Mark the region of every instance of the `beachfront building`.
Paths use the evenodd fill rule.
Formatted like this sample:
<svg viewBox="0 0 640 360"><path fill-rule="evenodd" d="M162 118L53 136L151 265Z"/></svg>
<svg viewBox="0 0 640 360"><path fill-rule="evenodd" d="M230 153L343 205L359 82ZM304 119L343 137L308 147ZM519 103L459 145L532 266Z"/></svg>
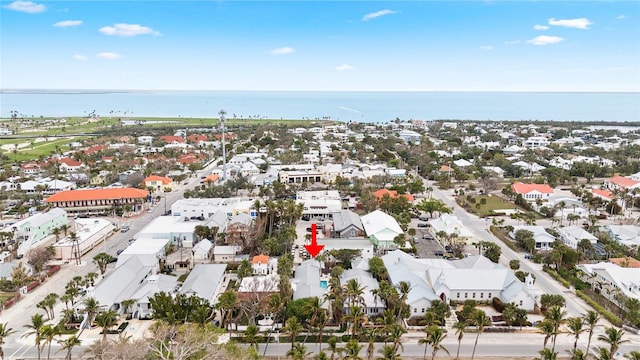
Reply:
<svg viewBox="0 0 640 360"><path fill-rule="evenodd" d="M20 221L10 226L14 234L14 239L18 245L17 255L20 257L26 254L29 250L47 242L46 240L53 240L53 229L62 227L68 224L67 212L62 209L54 208L47 212L34 215Z"/></svg>
<svg viewBox="0 0 640 360"><path fill-rule="evenodd" d="M295 300L303 298L318 297L320 300L322 307L326 309L329 307L329 302L324 298L328 288L328 278L322 277L321 274L321 265L316 259L310 259L302 262L299 266L295 268L293 280L291 278L291 284L293 292L293 299Z"/></svg>
<svg viewBox="0 0 640 360"><path fill-rule="evenodd" d="M62 208L71 213L101 213L105 211L111 211L116 207L130 205L133 212L138 212L143 209L143 205L149 194L147 190L132 188L104 188L102 189L92 189L70 190L60 192L49 197L45 201L49 206Z"/></svg>
<svg viewBox="0 0 640 360"><path fill-rule="evenodd" d="M483 256L471 256L467 258L455 260L435 259L417 259L402 251L396 250L383 256L382 259L388 271L390 283L395 286L404 281L410 283L410 291L405 302L411 307L411 317L422 317L430 306L433 300L440 300L446 303L452 301L462 304L465 300L490 301L496 296L505 303L515 303L517 307L530 311L534 309L542 292L533 285L533 279L530 275L523 284L511 270L500 264L496 264Z"/></svg>

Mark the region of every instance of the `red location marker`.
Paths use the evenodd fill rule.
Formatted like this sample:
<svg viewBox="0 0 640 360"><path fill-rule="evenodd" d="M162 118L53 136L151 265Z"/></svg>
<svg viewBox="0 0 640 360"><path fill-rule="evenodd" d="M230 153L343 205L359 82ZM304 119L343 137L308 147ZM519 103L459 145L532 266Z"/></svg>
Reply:
<svg viewBox="0 0 640 360"><path fill-rule="evenodd" d="M315 258L324 247L324 245L318 245L317 242L317 234L316 232L317 226L316 224L312 224L311 229L311 244L309 245L304 245L305 248L311 256Z"/></svg>

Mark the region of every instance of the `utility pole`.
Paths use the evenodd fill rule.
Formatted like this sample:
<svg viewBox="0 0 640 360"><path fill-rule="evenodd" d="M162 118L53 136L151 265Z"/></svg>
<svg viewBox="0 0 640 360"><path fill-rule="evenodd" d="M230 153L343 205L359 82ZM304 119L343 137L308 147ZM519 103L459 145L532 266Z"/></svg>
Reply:
<svg viewBox="0 0 640 360"><path fill-rule="evenodd" d="M220 115L221 131L222 150L223 160L223 169L222 180L226 182L226 160L225 139L225 124L224 124L226 112L224 109L221 109L218 114Z"/></svg>

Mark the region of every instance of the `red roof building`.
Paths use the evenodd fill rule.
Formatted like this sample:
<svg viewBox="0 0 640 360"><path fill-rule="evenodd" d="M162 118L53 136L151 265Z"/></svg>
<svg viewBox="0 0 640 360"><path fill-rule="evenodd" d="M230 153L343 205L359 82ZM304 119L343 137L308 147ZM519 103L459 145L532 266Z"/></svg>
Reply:
<svg viewBox="0 0 640 360"><path fill-rule="evenodd" d="M617 175L609 179L605 180L605 185L610 189L619 189L623 190L628 189L634 189L640 187L640 182L621 176Z"/></svg>
<svg viewBox="0 0 640 360"><path fill-rule="evenodd" d="M69 190L60 192L51 196L44 201L53 207L57 207L65 209L68 213L98 213L113 209L116 206L131 205L134 212L142 209L142 205L149 194L147 190L132 188L109 188L105 189L91 189Z"/></svg>
<svg viewBox="0 0 640 360"><path fill-rule="evenodd" d="M401 194L399 195L396 190L389 190L385 188L384 188L374 192L373 194L378 200L382 199L385 195L387 195L392 198L396 197L401 196L405 197L408 201L412 203L414 200L414 196L411 194Z"/></svg>
<svg viewBox="0 0 640 360"><path fill-rule="evenodd" d="M207 141L207 136L200 134L193 134L187 136L187 140L192 142Z"/></svg>
<svg viewBox="0 0 640 360"><path fill-rule="evenodd" d="M592 194L597 197L601 198L605 200L609 200L613 199L613 195L611 191L606 189L592 189Z"/></svg>
<svg viewBox="0 0 640 360"><path fill-rule="evenodd" d="M150 187L154 189L154 191L159 192L164 191L166 188L173 189L173 181L169 178L156 175L151 175L144 179L142 183L145 187L149 188Z"/></svg>
<svg viewBox="0 0 640 360"><path fill-rule="evenodd" d="M166 135L164 136L160 136L159 138L164 141L168 144L175 143L185 143L185 139L181 138L183 137L176 136Z"/></svg>
<svg viewBox="0 0 640 360"><path fill-rule="evenodd" d="M525 200L532 201L539 199L547 200L552 193L553 195L553 188L546 184L527 184L520 182L516 182L512 184L512 190L517 194L522 195Z"/></svg>
<svg viewBox="0 0 640 360"><path fill-rule="evenodd" d="M103 151L109 148L108 147L107 145L94 145L85 150L85 154L90 155L100 151Z"/></svg>

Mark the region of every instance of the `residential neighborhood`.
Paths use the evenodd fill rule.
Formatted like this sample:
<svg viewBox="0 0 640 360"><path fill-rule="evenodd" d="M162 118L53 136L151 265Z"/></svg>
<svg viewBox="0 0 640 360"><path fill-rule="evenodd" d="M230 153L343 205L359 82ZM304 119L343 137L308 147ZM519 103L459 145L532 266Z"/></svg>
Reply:
<svg viewBox="0 0 640 360"><path fill-rule="evenodd" d="M459 350L463 358L510 358L503 350L483 350L483 337L495 344L523 341L523 358L533 358L544 350L574 359L578 352L595 358L615 345L613 356L633 354L640 344L640 173L638 129L579 123L425 121L396 119L385 124L345 123L331 121L246 125L240 121L227 123L224 136L220 127L139 125L125 129L105 127L101 135L83 138L32 159L17 160L19 152L1 152L0 187L0 323L13 329L3 337L5 358L39 358L46 347L66 350L75 357L99 358L98 351L124 351L127 345L116 342L123 333L140 342L149 341L160 324L181 328L178 341L194 342L186 329L208 327L218 329L206 351L214 351L213 343L238 345L238 358L311 358L339 354L344 359L372 358L384 352L420 359L429 347L437 359ZM38 320L54 331L49 339L33 328ZM608 342L607 333L624 334L624 341ZM318 255L307 250L311 244L323 247ZM6 120L2 128L14 129Z"/></svg>

